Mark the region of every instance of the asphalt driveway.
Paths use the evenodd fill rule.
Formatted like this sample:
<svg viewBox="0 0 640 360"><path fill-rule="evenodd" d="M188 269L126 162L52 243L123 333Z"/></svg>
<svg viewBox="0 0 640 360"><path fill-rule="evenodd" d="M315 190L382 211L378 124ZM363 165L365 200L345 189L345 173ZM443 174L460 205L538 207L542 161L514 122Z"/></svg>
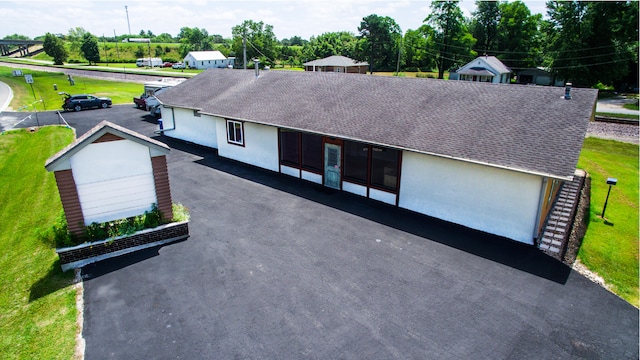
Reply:
<svg viewBox="0 0 640 360"><path fill-rule="evenodd" d="M518 359L596 358L609 359L638 358L638 310L619 298L532 247L480 233L365 199L217 157L215 151L158 136L172 147L168 160L173 199L191 209L190 238L185 241L151 249L84 267L86 359L210 359L459 359L463 358ZM127 105L64 115L80 135L103 118L153 137L156 126L144 113Z"/></svg>

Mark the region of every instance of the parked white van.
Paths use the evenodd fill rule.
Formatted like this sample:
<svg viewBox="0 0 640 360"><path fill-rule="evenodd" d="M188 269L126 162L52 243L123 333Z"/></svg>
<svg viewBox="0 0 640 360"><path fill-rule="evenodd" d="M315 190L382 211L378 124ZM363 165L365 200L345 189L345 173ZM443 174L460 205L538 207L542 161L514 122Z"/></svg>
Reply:
<svg viewBox="0 0 640 360"><path fill-rule="evenodd" d="M140 58L136 60L136 66L139 67L159 67L163 65L163 60L160 58Z"/></svg>

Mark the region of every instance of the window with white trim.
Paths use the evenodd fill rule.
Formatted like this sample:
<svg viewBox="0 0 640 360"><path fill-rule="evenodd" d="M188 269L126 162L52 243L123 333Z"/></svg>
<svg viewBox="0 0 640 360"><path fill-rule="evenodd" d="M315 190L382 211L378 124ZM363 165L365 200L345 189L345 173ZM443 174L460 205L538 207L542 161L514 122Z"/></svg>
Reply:
<svg viewBox="0 0 640 360"><path fill-rule="evenodd" d="M237 145L244 146L243 123L238 121L227 120L227 139L229 143Z"/></svg>

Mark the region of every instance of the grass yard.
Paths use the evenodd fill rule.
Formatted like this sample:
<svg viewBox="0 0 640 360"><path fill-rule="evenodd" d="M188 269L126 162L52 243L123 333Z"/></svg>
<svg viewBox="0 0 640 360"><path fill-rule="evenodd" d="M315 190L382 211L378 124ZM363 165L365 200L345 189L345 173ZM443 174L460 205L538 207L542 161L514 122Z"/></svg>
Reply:
<svg viewBox="0 0 640 360"><path fill-rule="evenodd" d="M610 113L602 112L597 112L596 115L608 117L619 118L637 120L639 120L639 116L638 115L628 114Z"/></svg>
<svg viewBox="0 0 640 360"><path fill-rule="evenodd" d="M590 137L586 139L577 167L584 169L591 175L592 183L589 225L577 258L589 268L603 277L606 282L613 286L612 290L635 306L639 306L639 247L638 243L639 195L639 173L638 165L639 147L636 145ZM605 183L608 177L617 178L618 184L612 187L604 219L600 218L609 186Z"/></svg>
<svg viewBox="0 0 640 360"><path fill-rule="evenodd" d="M82 77L74 77L75 86L71 86L67 80L67 76L62 73L45 72L23 69L23 74L31 74L34 80L32 93L30 85L26 83L24 76L13 77L11 67L0 67L0 80L6 83L12 88L14 97L10 105L12 109L17 110L26 106L25 111L32 111L35 105L39 111L48 110L60 110L64 98L57 92L67 92L71 94L88 93L97 96L106 96L112 98L114 104L132 103L132 97L140 95L143 91L143 84L94 79ZM57 84L58 90L54 90L53 84ZM44 103L38 102L41 96Z"/></svg>
<svg viewBox="0 0 640 360"><path fill-rule="evenodd" d="M53 173L48 173L44 167L46 159L75 139L71 129L60 127L45 127L33 133L22 130L4 132L0 137L0 359L71 359L74 353L77 313L75 303L76 290L71 285L73 272L62 273L54 247L54 241L48 229L62 209Z"/></svg>

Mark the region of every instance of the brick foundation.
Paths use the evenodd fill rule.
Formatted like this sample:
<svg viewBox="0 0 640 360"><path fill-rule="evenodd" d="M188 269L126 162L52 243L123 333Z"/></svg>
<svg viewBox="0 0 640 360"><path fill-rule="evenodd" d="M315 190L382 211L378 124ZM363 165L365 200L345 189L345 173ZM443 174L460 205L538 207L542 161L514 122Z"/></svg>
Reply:
<svg viewBox="0 0 640 360"><path fill-rule="evenodd" d="M146 229L131 235L123 236L91 243L87 243L72 247L62 248L55 249L60 259L62 270L65 271L74 268L78 268L94 262L151 247L185 239L189 236L188 222L180 222L160 226L152 229Z"/></svg>

